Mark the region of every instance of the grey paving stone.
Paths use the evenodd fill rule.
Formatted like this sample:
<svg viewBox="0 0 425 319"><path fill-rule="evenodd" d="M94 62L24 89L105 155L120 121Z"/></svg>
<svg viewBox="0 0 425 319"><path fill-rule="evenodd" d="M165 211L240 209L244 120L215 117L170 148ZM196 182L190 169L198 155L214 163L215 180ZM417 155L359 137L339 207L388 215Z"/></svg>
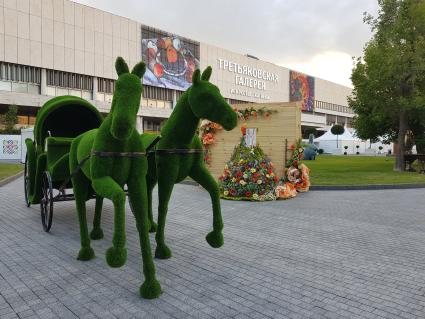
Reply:
<svg viewBox="0 0 425 319"><path fill-rule="evenodd" d="M42 231L38 205L28 208L24 207L22 178L0 188L0 318L173 318L393 318L425 318L425 226L423 189L322 192L318 191L302 194L297 199L267 203L254 203L222 201L225 241L225 245L219 249L210 248L205 241L205 235L211 230L212 216L209 195L200 188L186 185L176 185L169 207L165 239L173 252L171 260L155 260L158 277L165 291L160 299L151 301L141 299L137 293L142 280L139 238L128 206L126 216L128 259L127 264L119 269L109 268L105 261L105 252L112 242L113 212L111 203L105 200L102 222L105 239L91 242L98 258L88 262L81 262L75 259L79 249L79 231L74 202L55 203L53 226L50 234ZM92 200L88 204L88 220L92 221L94 204ZM152 249L155 249L154 235L150 235ZM157 195L152 206L157 207Z"/></svg>

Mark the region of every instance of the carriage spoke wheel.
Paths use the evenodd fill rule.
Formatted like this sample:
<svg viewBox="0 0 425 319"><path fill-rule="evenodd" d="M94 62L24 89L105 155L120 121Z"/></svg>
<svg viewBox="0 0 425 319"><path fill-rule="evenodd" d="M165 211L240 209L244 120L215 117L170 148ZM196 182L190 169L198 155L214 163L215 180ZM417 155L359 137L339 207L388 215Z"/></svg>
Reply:
<svg viewBox="0 0 425 319"><path fill-rule="evenodd" d="M28 160L28 156L27 154L25 159L24 176L24 190L25 202L28 208L31 204L29 200L30 186L29 170L28 165L29 165Z"/></svg>
<svg viewBox="0 0 425 319"><path fill-rule="evenodd" d="M41 213L41 217L43 228L48 233L52 225L53 209L53 193L51 177L48 171L44 171L42 179L42 197L40 203Z"/></svg>

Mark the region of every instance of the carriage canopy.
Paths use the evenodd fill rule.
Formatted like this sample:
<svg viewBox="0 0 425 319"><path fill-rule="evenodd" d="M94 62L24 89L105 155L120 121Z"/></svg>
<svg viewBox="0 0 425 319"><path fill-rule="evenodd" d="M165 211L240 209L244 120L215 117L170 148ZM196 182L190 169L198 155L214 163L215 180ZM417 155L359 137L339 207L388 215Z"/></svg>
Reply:
<svg viewBox="0 0 425 319"><path fill-rule="evenodd" d="M74 96L59 96L47 101L39 111L37 117L34 129L34 136L36 144L40 147L44 149L44 142L47 136L60 137L66 137L73 138L89 130L99 127L103 119L101 113L89 102L81 98Z"/></svg>

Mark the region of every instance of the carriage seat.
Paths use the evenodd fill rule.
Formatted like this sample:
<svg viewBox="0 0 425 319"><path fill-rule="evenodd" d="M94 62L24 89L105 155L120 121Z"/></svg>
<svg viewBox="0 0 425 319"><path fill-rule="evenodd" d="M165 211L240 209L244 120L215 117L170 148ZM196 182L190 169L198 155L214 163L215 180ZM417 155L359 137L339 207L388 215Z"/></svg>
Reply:
<svg viewBox="0 0 425 319"><path fill-rule="evenodd" d="M47 137L46 140L47 167L47 169L52 177L52 181L62 181L69 176L69 153L71 145L73 138L61 137Z"/></svg>

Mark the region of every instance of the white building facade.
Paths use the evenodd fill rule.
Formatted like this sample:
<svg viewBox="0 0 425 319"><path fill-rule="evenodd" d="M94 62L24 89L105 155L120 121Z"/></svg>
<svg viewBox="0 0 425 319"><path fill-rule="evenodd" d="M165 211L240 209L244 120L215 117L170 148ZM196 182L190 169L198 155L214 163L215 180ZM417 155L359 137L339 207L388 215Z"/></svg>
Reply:
<svg viewBox="0 0 425 319"><path fill-rule="evenodd" d="M116 76L114 64L116 56L121 56L132 66L142 59L148 64L148 70L144 80L145 87L138 117L138 129L146 131L157 131L162 121L169 117L178 98L190 83L191 74L196 66L203 69L210 64L213 68L212 82L217 85L225 98L232 104L251 102L261 103L303 100L306 106L302 114L302 128L313 127L324 130L330 125L336 123L350 125L353 114L347 103L347 98L351 93L351 89L328 81L303 75L277 65L153 28L132 20L67 0L0 0L0 113L4 113L8 105L15 104L19 106L19 119L21 126L32 125L37 111L46 101L54 96L70 94L79 96L89 100L103 113L109 112Z"/></svg>

